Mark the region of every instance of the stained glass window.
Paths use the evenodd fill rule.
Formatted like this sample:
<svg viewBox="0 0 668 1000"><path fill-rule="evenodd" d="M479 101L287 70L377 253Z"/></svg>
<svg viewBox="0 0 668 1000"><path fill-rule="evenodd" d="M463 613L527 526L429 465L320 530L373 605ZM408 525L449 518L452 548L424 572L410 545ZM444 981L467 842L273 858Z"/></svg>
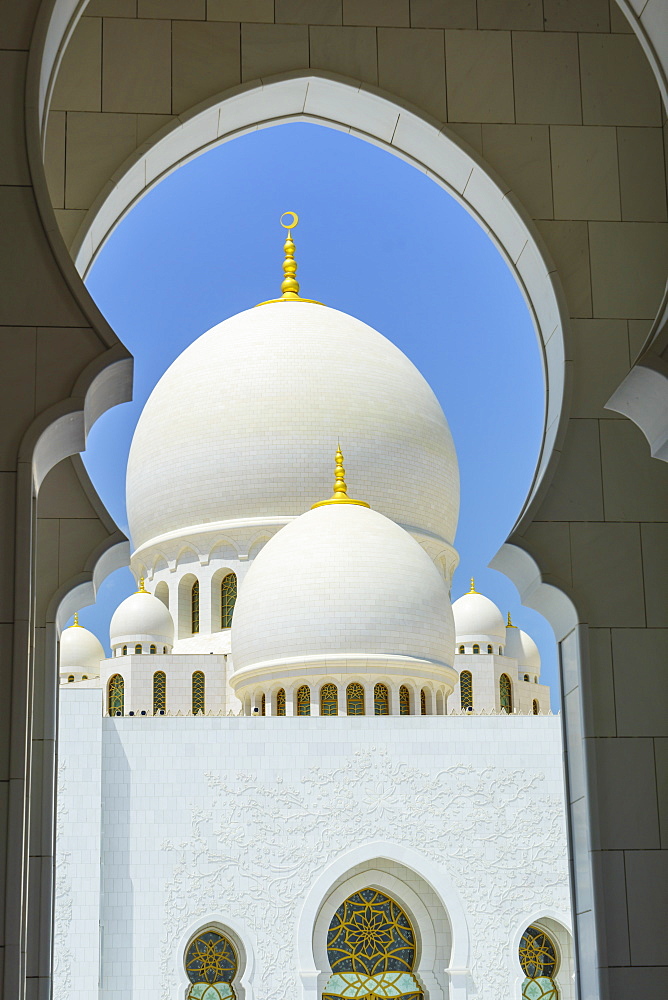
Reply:
<svg viewBox="0 0 668 1000"><path fill-rule="evenodd" d="M389 715L389 694L387 686L381 683L377 683L374 687L374 715Z"/></svg>
<svg viewBox="0 0 668 1000"><path fill-rule="evenodd" d="M321 712L321 716L336 716L338 713L338 693L336 685L329 683L323 685L320 692Z"/></svg>
<svg viewBox="0 0 668 1000"><path fill-rule="evenodd" d="M523 984L522 995L523 1000L558 1000L559 995L557 986L554 980L558 964L556 948L550 936L541 928L531 924L525 931L520 942L519 951L519 961L526 978Z"/></svg>
<svg viewBox="0 0 668 1000"><path fill-rule="evenodd" d="M127 655L127 645L124 645L122 648L122 655Z"/></svg>
<svg viewBox="0 0 668 1000"><path fill-rule="evenodd" d="M231 627L234 608L237 596L237 578L235 573L229 573L223 579L221 585L221 628L226 629Z"/></svg>
<svg viewBox="0 0 668 1000"><path fill-rule="evenodd" d="M297 716L310 716L310 688L306 685L302 685L297 692Z"/></svg>
<svg viewBox="0 0 668 1000"><path fill-rule="evenodd" d="M405 1000L423 1000L420 988L412 973L416 958L415 937L409 918L395 901L376 889L367 888L349 896L338 909L331 921L327 937L327 952L332 974L323 993L323 1000L357 999L372 1000L395 998Z"/></svg>
<svg viewBox="0 0 668 1000"><path fill-rule="evenodd" d="M487 648L487 652L488 654L492 654L493 653L493 649L491 644L488 644Z"/></svg>
<svg viewBox="0 0 668 1000"><path fill-rule="evenodd" d="M475 644L474 644L472 648L473 655L474 654L478 654L480 653L480 649L479 645Z"/></svg>
<svg viewBox="0 0 668 1000"><path fill-rule="evenodd" d="M538 716L539 712L539 703L538 701L534 699L533 702L533 714Z"/></svg>
<svg viewBox="0 0 668 1000"><path fill-rule="evenodd" d="M408 687L401 685L399 693L399 701L400 715L410 715L410 695Z"/></svg>
<svg viewBox="0 0 668 1000"><path fill-rule="evenodd" d="M205 674L201 671L195 671L192 675L192 711L193 715L205 712Z"/></svg>
<svg viewBox="0 0 668 1000"><path fill-rule="evenodd" d="M68 677L68 683L70 683L74 682L74 675L72 674L71 673Z"/></svg>
<svg viewBox="0 0 668 1000"><path fill-rule="evenodd" d="M467 711L473 709L472 675L470 671L463 671L460 675L460 702L462 711Z"/></svg>
<svg viewBox="0 0 668 1000"><path fill-rule="evenodd" d="M192 586L191 593L191 631L193 635L199 633L199 615L200 611L199 604L199 581L195 580Z"/></svg>
<svg viewBox="0 0 668 1000"><path fill-rule="evenodd" d="M501 675L499 682L500 700L500 706L501 710L507 712L508 714L512 713L512 691L511 682L508 676L505 673Z"/></svg>
<svg viewBox="0 0 668 1000"><path fill-rule="evenodd" d="M286 699L285 690L281 688L277 693L276 700L276 712L277 716L286 716Z"/></svg>
<svg viewBox="0 0 668 1000"><path fill-rule="evenodd" d="M166 710L166 674L162 671L156 671L153 676L153 713Z"/></svg>
<svg viewBox="0 0 668 1000"><path fill-rule="evenodd" d="M422 689L420 694L421 710L421 715L426 715L427 713L426 697L426 693L424 689Z"/></svg>
<svg viewBox="0 0 668 1000"><path fill-rule="evenodd" d="M155 654L157 653L157 649L156 645L152 644L150 647L150 654Z"/></svg>
<svg viewBox="0 0 668 1000"><path fill-rule="evenodd" d="M364 690L361 684L355 682L348 685L346 692L347 714L350 716L364 715Z"/></svg>
<svg viewBox="0 0 668 1000"><path fill-rule="evenodd" d="M124 715L124 681L122 675L116 674L110 678L108 686L108 712L110 716Z"/></svg>
<svg viewBox="0 0 668 1000"><path fill-rule="evenodd" d="M188 947L185 957L185 969L191 984L188 994L188 1000L227 1000L236 996L232 984L237 972L238 963L233 946L227 938L215 931L209 930L198 935Z"/></svg>
<svg viewBox="0 0 668 1000"><path fill-rule="evenodd" d="M464 654L465 652L465 647L462 645L460 645L459 648L459 654Z"/></svg>
<svg viewBox="0 0 668 1000"><path fill-rule="evenodd" d="M261 716L266 716L266 695L263 693L261 697Z"/></svg>
<svg viewBox="0 0 668 1000"><path fill-rule="evenodd" d="M142 645L140 644L136 644L135 647L135 654L142 654Z"/></svg>

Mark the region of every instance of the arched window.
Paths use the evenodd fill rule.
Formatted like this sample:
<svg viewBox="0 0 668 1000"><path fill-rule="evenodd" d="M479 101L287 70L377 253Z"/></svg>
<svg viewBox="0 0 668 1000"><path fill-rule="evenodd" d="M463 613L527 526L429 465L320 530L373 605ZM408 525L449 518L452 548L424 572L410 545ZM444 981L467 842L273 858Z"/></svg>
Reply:
<svg viewBox="0 0 668 1000"><path fill-rule="evenodd" d="M266 697L265 693L262 693L261 700L261 716L266 716Z"/></svg>
<svg viewBox="0 0 668 1000"><path fill-rule="evenodd" d="M426 694L425 689L422 689L420 695L421 711L421 715L427 715L427 711Z"/></svg>
<svg viewBox="0 0 668 1000"><path fill-rule="evenodd" d="M127 645L124 645L122 648L122 654L123 656L127 655Z"/></svg>
<svg viewBox="0 0 668 1000"><path fill-rule="evenodd" d="M163 654L167 654L167 647L165 646L163 646Z"/></svg>
<svg viewBox="0 0 668 1000"><path fill-rule="evenodd" d="M508 676L505 673L501 675L499 682L500 700L500 706L501 710L507 712L508 714L512 713L512 691L511 682Z"/></svg>
<svg viewBox="0 0 668 1000"><path fill-rule="evenodd" d="M192 675L192 711L193 715L205 712L205 674L201 671L195 671Z"/></svg>
<svg viewBox="0 0 668 1000"><path fill-rule="evenodd" d="M111 716L122 716L124 713L124 681L122 675L116 674L110 678L108 685L108 714Z"/></svg>
<svg viewBox="0 0 668 1000"><path fill-rule="evenodd" d="M538 716L539 712L539 704L538 700L534 699L532 704L533 714Z"/></svg>
<svg viewBox="0 0 668 1000"><path fill-rule="evenodd" d="M221 583L221 629L227 629L231 627L234 608L237 596L237 578L235 573L228 573L223 579Z"/></svg>
<svg viewBox="0 0 668 1000"><path fill-rule="evenodd" d="M487 652L488 654L492 654L493 652L493 648L491 644L488 644L487 648Z"/></svg>
<svg viewBox="0 0 668 1000"><path fill-rule="evenodd" d="M320 693L321 716L336 716L338 713L338 693L336 685L329 683L322 685Z"/></svg>
<svg viewBox="0 0 668 1000"><path fill-rule="evenodd" d="M416 958L415 934L408 916L394 900L376 889L366 888L349 896L336 911L330 923L327 938L327 952L332 974L323 993L323 1000L346 1000L354 996L391 997L400 996L406 1000L422 1000L423 996L420 986L412 974Z"/></svg>
<svg viewBox="0 0 668 1000"><path fill-rule="evenodd" d="M364 715L364 690L361 684L354 682L349 684L346 690L347 715L351 716Z"/></svg>
<svg viewBox="0 0 668 1000"><path fill-rule="evenodd" d="M479 654L480 652L480 647L478 644L474 644L472 648L472 653L475 654Z"/></svg>
<svg viewBox="0 0 668 1000"><path fill-rule="evenodd" d="M501 646L499 646L499 651L498 649L499 655L503 655L503 651Z"/></svg>
<svg viewBox="0 0 668 1000"><path fill-rule="evenodd" d="M306 685L302 685L297 692L297 716L310 716L310 688Z"/></svg>
<svg viewBox="0 0 668 1000"><path fill-rule="evenodd" d="M529 682L530 680L530 678L528 674L524 674L524 678L523 678L525 682Z"/></svg>
<svg viewBox="0 0 668 1000"><path fill-rule="evenodd" d="M88 679L88 676L86 675L82 675L82 680L84 681Z"/></svg>
<svg viewBox="0 0 668 1000"><path fill-rule="evenodd" d="M389 714L389 695L388 688L383 683L377 683L374 687L374 714L384 716Z"/></svg>
<svg viewBox="0 0 668 1000"><path fill-rule="evenodd" d="M74 682L74 675L72 674L71 673L68 677L68 683L70 683Z"/></svg>
<svg viewBox="0 0 668 1000"><path fill-rule="evenodd" d="M142 654L142 644L139 643L135 645L135 654Z"/></svg>
<svg viewBox="0 0 668 1000"><path fill-rule="evenodd" d="M200 610L199 605L199 581L196 579L191 588L191 631L193 635L199 633Z"/></svg>
<svg viewBox="0 0 668 1000"><path fill-rule="evenodd" d="M187 995L187 1000L193 1000L204 997L208 1000L227 1000L236 996L233 985L233 981L237 973L238 963L235 951L230 941L217 931L208 930L199 934L187 948L185 958L185 969L191 985Z"/></svg>
<svg viewBox="0 0 668 1000"><path fill-rule="evenodd" d="M150 654L155 654L157 653L157 649L156 645L152 644L151 643L150 650Z"/></svg>
<svg viewBox="0 0 668 1000"><path fill-rule="evenodd" d="M460 702L462 711L468 711L473 709L472 675L470 671L463 671L460 675Z"/></svg>
<svg viewBox="0 0 668 1000"><path fill-rule="evenodd" d="M404 685L401 685L399 693L399 715L410 715L410 693L408 687Z"/></svg>
<svg viewBox="0 0 668 1000"><path fill-rule="evenodd" d="M460 645L458 650L459 654L463 654L465 653L465 649L464 645Z"/></svg>
<svg viewBox="0 0 668 1000"><path fill-rule="evenodd" d="M157 714L160 711L165 711L166 707L166 674L162 671L156 671L153 676L153 714Z"/></svg>
<svg viewBox="0 0 668 1000"><path fill-rule="evenodd" d="M519 963L526 978L522 988L522 1000L558 1000L559 994L555 980L558 964L556 947L548 934L538 926L531 925L525 931L521 939L519 949Z"/></svg>
<svg viewBox="0 0 668 1000"><path fill-rule="evenodd" d="M286 698L285 691L282 687L277 693L276 700L276 712L277 716L286 716Z"/></svg>
<svg viewBox="0 0 668 1000"><path fill-rule="evenodd" d="M538 679L537 676L534 676L534 683L537 683Z"/></svg>

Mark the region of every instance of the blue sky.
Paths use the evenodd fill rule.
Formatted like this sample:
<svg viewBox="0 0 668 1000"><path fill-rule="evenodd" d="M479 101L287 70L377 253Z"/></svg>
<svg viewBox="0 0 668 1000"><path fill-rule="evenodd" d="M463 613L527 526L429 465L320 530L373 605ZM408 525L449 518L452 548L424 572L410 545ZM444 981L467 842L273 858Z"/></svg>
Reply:
<svg viewBox="0 0 668 1000"><path fill-rule="evenodd" d="M344 132L297 122L256 131L203 154L165 179L134 208L105 245L88 278L88 287L108 321L135 356L134 400L105 414L92 429L84 459L95 486L115 519L127 531L124 497L125 466L133 430L146 399L165 369L191 342L216 323L280 292L283 234L277 222L283 211L295 210L301 218L295 234L302 294L354 315L378 329L410 357L435 390L450 424L459 456L462 485L460 522L456 542L461 559L453 585L453 600L469 588L469 578L537 641L543 658L543 680L552 686L552 708L558 708L556 649L550 626L535 612L522 606L512 583L486 566L509 533L529 489L540 445L544 407L544 382L538 343L524 299L500 253L471 216L428 177L390 153ZM95 631L107 648L109 620L117 604L135 588L128 569L111 575L99 591L96 607L83 610L80 622Z"/></svg>

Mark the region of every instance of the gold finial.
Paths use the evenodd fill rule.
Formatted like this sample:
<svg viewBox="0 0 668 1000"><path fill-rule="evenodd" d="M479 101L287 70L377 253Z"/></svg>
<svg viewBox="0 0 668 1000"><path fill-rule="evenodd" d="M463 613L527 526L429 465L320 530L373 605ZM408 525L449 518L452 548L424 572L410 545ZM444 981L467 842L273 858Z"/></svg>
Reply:
<svg viewBox="0 0 668 1000"><path fill-rule="evenodd" d="M349 498L347 495L347 487L345 481L345 470L343 464L343 455L338 443L335 458L335 479L333 496L328 500L318 502L312 505L312 509L326 505L341 503L360 505L368 508L369 504L365 502Z"/></svg>
<svg viewBox="0 0 668 1000"><path fill-rule="evenodd" d="M474 594L479 593L475 590L474 577L470 577L470 589L469 593Z"/></svg>
<svg viewBox="0 0 668 1000"><path fill-rule="evenodd" d="M511 620L511 615L510 611L508 611L507 616L507 627L514 628L518 627L514 625L513 624Z"/></svg>
<svg viewBox="0 0 668 1000"><path fill-rule="evenodd" d="M302 298L299 294L300 285L296 278L298 266L295 260L295 244L292 238L292 230L299 224L299 218L296 212L289 211L282 214L279 221L282 227L288 231L284 246L285 257L283 263L284 278L281 285L282 294L280 298L268 300L257 305L281 302L307 302L315 304L322 304L314 300Z"/></svg>
<svg viewBox="0 0 668 1000"><path fill-rule="evenodd" d="M142 577L140 577L138 591L137 589L136 593L149 593L145 590L144 581L145 583L145 579L142 575Z"/></svg>
<svg viewBox="0 0 668 1000"><path fill-rule="evenodd" d="M78 612L74 612L73 626L71 627L82 627L79 625L78 616Z"/></svg>

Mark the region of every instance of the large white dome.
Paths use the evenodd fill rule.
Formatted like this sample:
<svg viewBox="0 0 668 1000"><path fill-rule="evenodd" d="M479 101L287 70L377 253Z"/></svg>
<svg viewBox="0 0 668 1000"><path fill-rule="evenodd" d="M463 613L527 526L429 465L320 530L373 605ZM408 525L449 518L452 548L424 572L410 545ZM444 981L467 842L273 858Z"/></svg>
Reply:
<svg viewBox="0 0 668 1000"><path fill-rule="evenodd" d="M233 685L238 688L241 675L287 676L291 671L327 674L386 672L403 674L431 672L442 683L449 684L454 653L454 627L447 586L429 556L407 532L376 511L353 504L332 504L309 511L280 530L257 556L240 588L232 624L231 639L234 668Z"/></svg>
<svg viewBox="0 0 668 1000"><path fill-rule="evenodd" d="M60 640L59 665L59 673L68 673L74 671L85 671L98 677L100 673L100 663L106 655L100 642L94 634L82 626L75 624L63 630Z"/></svg>
<svg viewBox="0 0 668 1000"><path fill-rule="evenodd" d="M440 405L424 378L399 349L365 323L337 310L305 302L279 302L241 312L208 331L182 353L159 381L146 404L135 431L128 462L127 503L130 531L136 550L167 534L185 534L198 525L299 515L326 492L330 479L330 453L340 439L357 495L398 524L453 542L458 516L459 494L458 466L452 438Z"/></svg>
<svg viewBox="0 0 668 1000"><path fill-rule="evenodd" d="M472 591L464 595L454 602L453 609L457 641L462 642L491 639L497 639L505 643L506 637L506 628L504 619L499 609L490 599L479 593Z"/></svg>
<svg viewBox="0 0 668 1000"><path fill-rule="evenodd" d="M506 655L517 660L519 667L525 667L536 673L540 673L541 660L538 648L533 639L524 631L516 627L507 627L507 640L505 650Z"/></svg>

